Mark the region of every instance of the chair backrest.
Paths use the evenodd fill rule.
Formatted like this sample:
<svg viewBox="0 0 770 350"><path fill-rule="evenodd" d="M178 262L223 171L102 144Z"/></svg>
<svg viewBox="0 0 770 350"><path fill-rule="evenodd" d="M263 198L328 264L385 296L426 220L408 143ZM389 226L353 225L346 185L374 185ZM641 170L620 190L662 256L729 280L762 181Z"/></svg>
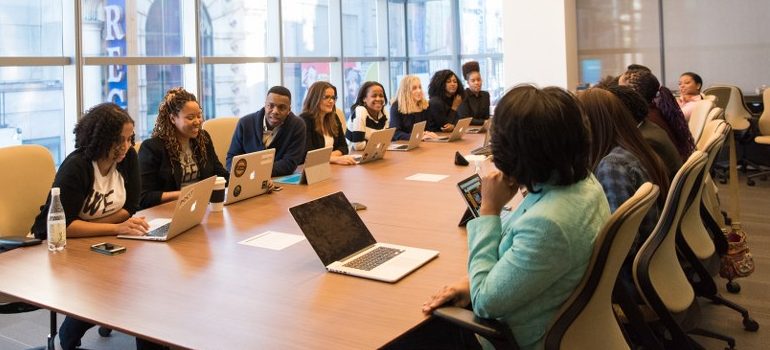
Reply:
<svg viewBox="0 0 770 350"><path fill-rule="evenodd" d="M21 145L17 146L0 147L0 177L0 214L0 236L22 236L28 233L36 217L40 212L40 208L46 201L56 173L55 165L50 151L45 147L38 145Z"/></svg>
<svg viewBox="0 0 770 350"><path fill-rule="evenodd" d="M212 139L213 145L218 158L223 165L225 164L226 158L234 132L238 122L239 118L235 117L217 117L219 118L210 119L205 121L201 127L208 132Z"/></svg>
<svg viewBox="0 0 770 350"><path fill-rule="evenodd" d="M725 113L725 118L734 130L744 130L750 127L749 119L751 118L751 114L745 104L742 92L737 86L729 85L725 85L721 86L714 86L706 90L708 94L712 94L717 95L718 99L716 103L718 107L723 108ZM722 96L726 91L729 92L728 98L726 102L722 103Z"/></svg>
<svg viewBox="0 0 770 350"><path fill-rule="evenodd" d="M760 116L758 124L759 128L759 131L762 136L770 136L770 88L765 88L763 92L763 104L764 108L762 113Z"/></svg>
<svg viewBox="0 0 770 350"><path fill-rule="evenodd" d="M545 349L582 349L595 348L597 344L597 337L601 338L601 349L626 349L630 348L616 319L612 307L612 292L621 267L637 235L641 221L654 203L659 194L659 187L648 182L642 185L633 196L623 203L613 214L603 226L596 238L591 258L586 273L575 291L565 303L555 318L545 337Z"/></svg>
<svg viewBox="0 0 770 350"><path fill-rule="evenodd" d="M634 260L633 269L633 276L639 293L650 307L658 316L662 324L669 332L674 342L684 348L688 347L687 337L671 314L686 311L694 301L695 293L684 272L679 262L676 249L676 241L677 231L682 215L692 201L690 194L694 185L702 175L703 169L707 160L707 155L703 152L695 150L674 177L659 220L654 230L639 250Z"/></svg>
<svg viewBox="0 0 770 350"><path fill-rule="evenodd" d="M730 99L730 95L731 91L729 86L720 85L716 86L713 86L706 89L701 93L707 96L713 96L715 105L720 108L724 110L728 103Z"/></svg>
<svg viewBox="0 0 770 350"><path fill-rule="evenodd" d="M688 122L688 126L694 140L698 141L702 133L703 128L707 120L709 113L714 106L714 102L707 100L701 100L696 102L694 106Z"/></svg>
<svg viewBox="0 0 770 350"><path fill-rule="evenodd" d="M716 102L717 98L715 95L706 95L705 94L704 99L709 100L713 102Z"/></svg>
<svg viewBox="0 0 770 350"><path fill-rule="evenodd" d="M347 123L343 110L339 108L336 108L336 114L340 123L342 127L343 134L346 132L347 128Z"/></svg>
<svg viewBox="0 0 770 350"><path fill-rule="evenodd" d="M718 107L713 107L715 108L712 108L707 117L707 121L715 120L716 119L720 119L724 120L724 111L722 108Z"/></svg>

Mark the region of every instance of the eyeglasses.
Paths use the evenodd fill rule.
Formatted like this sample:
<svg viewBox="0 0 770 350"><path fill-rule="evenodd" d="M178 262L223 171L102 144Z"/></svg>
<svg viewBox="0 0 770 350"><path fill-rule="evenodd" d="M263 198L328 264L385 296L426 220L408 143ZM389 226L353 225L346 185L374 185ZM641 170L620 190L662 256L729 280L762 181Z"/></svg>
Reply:
<svg viewBox="0 0 770 350"><path fill-rule="evenodd" d="M337 96L335 95L327 95L323 97L323 100L331 100L335 101L337 100Z"/></svg>

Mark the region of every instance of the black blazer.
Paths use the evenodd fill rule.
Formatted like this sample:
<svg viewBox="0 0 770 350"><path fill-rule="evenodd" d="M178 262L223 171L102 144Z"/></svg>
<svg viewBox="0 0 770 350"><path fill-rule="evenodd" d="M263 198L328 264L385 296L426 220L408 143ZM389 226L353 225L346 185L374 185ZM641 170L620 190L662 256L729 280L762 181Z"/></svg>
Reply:
<svg viewBox="0 0 770 350"><path fill-rule="evenodd" d="M306 151L308 151L323 148L325 144L323 135L316 132L315 129L314 119L312 115L308 113L304 113L299 115L304 121L306 125ZM344 155L349 153L348 146L343 130L338 118L335 116L334 120L337 131L337 136L334 138L333 151L338 150Z"/></svg>
<svg viewBox="0 0 770 350"><path fill-rule="evenodd" d="M142 186L140 202L140 208L147 208L161 203L162 192L176 191L181 189L182 168L179 162L172 162L162 140L156 136L144 141L141 145L139 153L139 161L141 172ZM229 174L218 159L209 135L205 130L201 129L205 139L208 140L206 144L207 158L204 165L201 154L194 154L199 169L199 179L204 179L214 175L221 176L229 180ZM192 143L198 142L193 139Z"/></svg>

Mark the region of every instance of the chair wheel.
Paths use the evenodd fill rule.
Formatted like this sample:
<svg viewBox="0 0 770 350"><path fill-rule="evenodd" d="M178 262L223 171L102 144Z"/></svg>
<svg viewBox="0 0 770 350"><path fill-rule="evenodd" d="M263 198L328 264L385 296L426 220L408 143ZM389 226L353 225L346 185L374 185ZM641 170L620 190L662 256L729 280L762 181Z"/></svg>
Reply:
<svg viewBox="0 0 770 350"><path fill-rule="evenodd" d="M750 186L755 186L756 182L755 184L755 181L749 179L748 181L747 179L747 185Z"/></svg>
<svg viewBox="0 0 770 350"><path fill-rule="evenodd" d="M759 325L756 321L748 317L743 319L743 321L744 329L751 332L755 332L759 329Z"/></svg>
<svg viewBox="0 0 770 350"><path fill-rule="evenodd" d="M739 293L741 291L741 287L739 283L734 281L730 281L726 284L726 288L728 292L735 294Z"/></svg>
<svg viewBox="0 0 770 350"><path fill-rule="evenodd" d="M99 327L98 330L99 335L102 337L108 337L111 335L112 329L111 329L104 327Z"/></svg>

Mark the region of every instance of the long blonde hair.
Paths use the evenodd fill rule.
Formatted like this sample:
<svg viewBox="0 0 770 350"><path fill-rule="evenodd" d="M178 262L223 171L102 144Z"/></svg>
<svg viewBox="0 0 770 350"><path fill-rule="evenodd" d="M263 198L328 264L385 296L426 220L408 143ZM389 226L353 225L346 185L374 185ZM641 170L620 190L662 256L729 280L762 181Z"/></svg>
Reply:
<svg viewBox="0 0 770 350"><path fill-rule="evenodd" d="M169 154L169 157L172 162L180 162L180 156L182 152L182 148L179 141L176 136L176 127L171 119L173 115L177 115L184 107L186 103L192 101L198 103L195 96L181 87L177 87L168 90L158 109L158 115L156 119L154 128L151 137L157 137L163 141L164 147ZM191 148L194 154L200 155L201 166L205 166L207 155L206 144L211 141L207 138L207 134L201 130L198 135L191 144Z"/></svg>
<svg viewBox="0 0 770 350"><path fill-rule="evenodd" d="M337 117L335 105L330 113L322 114L319 105L323 100L326 89L331 88L334 90L334 96L337 97L337 90L333 85L325 81L316 81L309 88L303 104L302 113L312 115L314 122L314 130L319 134L324 135L324 131L335 137L337 137L339 119Z"/></svg>
<svg viewBox="0 0 770 350"><path fill-rule="evenodd" d="M411 96L411 87L415 82L421 84L420 79L414 75L405 75L402 79L399 85L396 96L396 101L398 104L398 111L403 114L409 114L421 112L428 108L428 101L425 99L423 91L423 99L419 101L415 101Z"/></svg>

